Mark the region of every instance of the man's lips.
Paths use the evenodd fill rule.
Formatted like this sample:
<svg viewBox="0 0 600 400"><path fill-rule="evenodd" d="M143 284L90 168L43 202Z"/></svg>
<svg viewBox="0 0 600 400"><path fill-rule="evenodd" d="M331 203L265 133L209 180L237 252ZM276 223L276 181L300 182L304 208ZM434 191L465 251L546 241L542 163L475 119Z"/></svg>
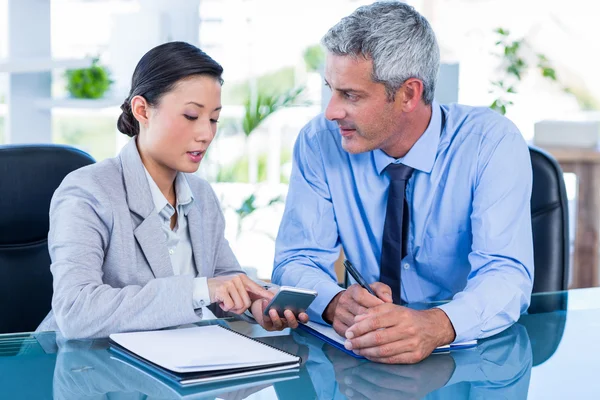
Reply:
<svg viewBox="0 0 600 400"><path fill-rule="evenodd" d="M347 127L341 127L340 125L340 131L342 136L348 136L353 134L354 133L356 129L351 128Z"/></svg>

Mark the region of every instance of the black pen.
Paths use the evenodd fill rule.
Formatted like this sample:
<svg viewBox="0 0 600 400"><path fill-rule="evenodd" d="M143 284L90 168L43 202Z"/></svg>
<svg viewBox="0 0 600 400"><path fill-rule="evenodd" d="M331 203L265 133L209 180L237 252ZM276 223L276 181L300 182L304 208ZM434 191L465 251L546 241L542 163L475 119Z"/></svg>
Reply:
<svg viewBox="0 0 600 400"><path fill-rule="evenodd" d="M346 259L343 263L346 269L349 273L359 285L369 292L373 296L377 297L377 296L367 283L365 280L356 269L349 260Z"/></svg>

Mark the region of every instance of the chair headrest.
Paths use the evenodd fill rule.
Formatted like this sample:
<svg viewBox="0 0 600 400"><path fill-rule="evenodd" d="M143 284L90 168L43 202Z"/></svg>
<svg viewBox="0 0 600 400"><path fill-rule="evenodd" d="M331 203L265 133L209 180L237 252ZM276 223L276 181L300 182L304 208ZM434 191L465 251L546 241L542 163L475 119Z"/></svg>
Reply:
<svg viewBox="0 0 600 400"><path fill-rule="evenodd" d="M38 242L47 238L49 227L49 205L54 192L67 174L81 167L94 163L95 161L89 154L69 146L49 144L34 145L6 145L0 146L0 245L20 245Z"/></svg>

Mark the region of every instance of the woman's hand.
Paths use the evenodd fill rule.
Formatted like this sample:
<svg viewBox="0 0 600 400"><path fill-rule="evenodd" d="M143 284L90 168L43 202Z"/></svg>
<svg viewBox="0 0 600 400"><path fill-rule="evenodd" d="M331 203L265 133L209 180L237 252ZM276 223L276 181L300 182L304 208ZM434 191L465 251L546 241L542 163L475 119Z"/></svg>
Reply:
<svg viewBox="0 0 600 400"><path fill-rule="evenodd" d="M252 304L252 302L264 299L268 301L273 298L274 294L253 281L244 274L221 276L207 279L211 303L218 302L221 309L238 314L245 312Z"/></svg>
<svg viewBox="0 0 600 400"><path fill-rule="evenodd" d="M269 331L281 330L287 327L294 329L298 327L298 321L304 323L308 322L309 318L306 313L300 313L297 320L296 318L291 310L285 310L284 312L285 318L280 318L276 310L272 309L269 312L269 316L264 316L263 312L270 301L264 299L259 299L252 302L251 311L256 321L265 329Z"/></svg>

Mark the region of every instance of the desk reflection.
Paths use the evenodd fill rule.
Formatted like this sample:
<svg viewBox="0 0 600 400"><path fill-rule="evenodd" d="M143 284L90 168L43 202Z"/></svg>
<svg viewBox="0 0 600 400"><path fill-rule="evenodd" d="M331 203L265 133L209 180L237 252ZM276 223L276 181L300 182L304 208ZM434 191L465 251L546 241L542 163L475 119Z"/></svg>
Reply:
<svg viewBox="0 0 600 400"><path fill-rule="evenodd" d="M53 384L54 388L54 398L59 399L211 399L217 398L229 400L244 399L251 395L271 386L276 382L285 382L298 379L298 373L291 373L276 377L268 378L261 377L226 383L216 383L193 387L180 388L145 372L134 366L117 358L106 349L108 343L99 343L95 344L88 341L68 341L64 342L56 341L59 345Z"/></svg>
<svg viewBox="0 0 600 400"><path fill-rule="evenodd" d="M526 327L516 324L504 332L491 338L481 341L476 348L434 355L415 365L384 365L356 359L303 332L295 332L289 336L260 339L270 344L292 353L301 355L305 362L300 372L277 381L258 378L237 384L217 384L193 388L178 388L113 357L103 342L77 341L63 342L57 341L59 349L54 374L54 398L61 399L170 399L176 398L197 399L243 399L271 386L278 399L399 399L423 398L430 399L500 398L523 399L527 397L532 364L532 348Z"/></svg>
<svg viewBox="0 0 600 400"><path fill-rule="evenodd" d="M309 356L306 366L319 398L342 399L455 399L481 398L490 399L500 398L525 399L527 395L532 365L532 351L527 331L523 326L516 324L502 333L491 338L481 341L476 348L431 356L419 364L413 365L384 365L356 359L312 337L295 333L296 341L306 344L309 348Z"/></svg>

